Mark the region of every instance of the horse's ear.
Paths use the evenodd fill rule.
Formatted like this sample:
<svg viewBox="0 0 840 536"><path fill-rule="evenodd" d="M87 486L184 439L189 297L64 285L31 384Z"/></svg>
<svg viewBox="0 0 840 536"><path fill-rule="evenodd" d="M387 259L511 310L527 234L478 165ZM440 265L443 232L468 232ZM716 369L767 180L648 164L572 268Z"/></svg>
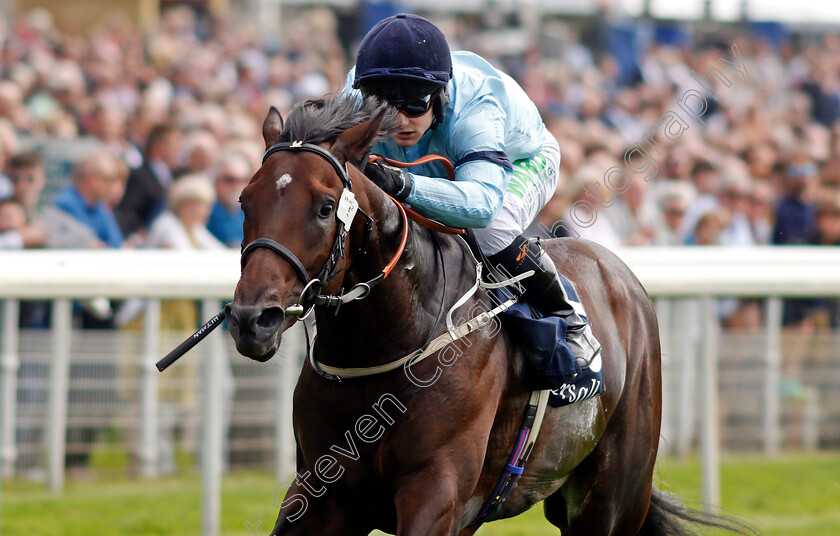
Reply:
<svg viewBox="0 0 840 536"><path fill-rule="evenodd" d="M370 148L378 136L386 111L384 108L373 118L347 130L336 138L331 147L332 152L336 155L343 157L345 161L352 162L357 162Z"/></svg>
<svg viewBox="0 0 840 536"><path fill-rule="evenodd" d="M271 106L262 126L262 134L267 148L280 141L281 132L284 124L283 119L277 107Z"/></svg>

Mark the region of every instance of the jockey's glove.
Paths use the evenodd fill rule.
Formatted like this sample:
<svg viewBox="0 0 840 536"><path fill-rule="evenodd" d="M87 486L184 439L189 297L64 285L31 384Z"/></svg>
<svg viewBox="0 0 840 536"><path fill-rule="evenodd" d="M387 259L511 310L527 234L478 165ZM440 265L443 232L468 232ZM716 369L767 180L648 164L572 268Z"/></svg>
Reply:
<svg viewBox="0 0 840 536"><path fill-rule="evenodd" d="M390 195L398 201L402 202L408 197L413 187L413 179L410 173L400 169L383 164L381 161L366 164L364 172L366 176L386 193Z"/></svg>

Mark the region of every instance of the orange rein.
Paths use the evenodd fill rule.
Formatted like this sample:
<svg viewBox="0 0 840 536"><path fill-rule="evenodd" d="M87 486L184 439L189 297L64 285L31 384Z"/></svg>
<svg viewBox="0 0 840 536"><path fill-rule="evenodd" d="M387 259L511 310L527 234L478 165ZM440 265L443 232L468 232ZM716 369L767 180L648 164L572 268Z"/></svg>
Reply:
<svg viewBox="0 0 840 536"><path fill-rule="evenodd" d="M388 165L399 168L406 168L424 164L430 162L437 161L441 162L446 169L449 176L449 180L455 181L455 172L453 164L446 158L439 155L431 154L409 163L394 160L377 155L372 155L368 158L370 162L384 161ZM441 232L447 234L465 234L465 229L451 227L426 217L408 207L404 207L400 204L409 218L417 223L434 231Z"/></svg>

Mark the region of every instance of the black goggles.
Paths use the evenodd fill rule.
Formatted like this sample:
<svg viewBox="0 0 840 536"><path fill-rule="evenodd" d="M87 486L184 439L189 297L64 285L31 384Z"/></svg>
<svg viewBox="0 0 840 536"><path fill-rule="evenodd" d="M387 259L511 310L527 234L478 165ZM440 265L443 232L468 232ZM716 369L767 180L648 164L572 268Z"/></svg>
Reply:
<svg viewBox="0 0 840 536"><path fill-rule="evenodd" d="M399 111L405 113L405 115L412 118L421 116L428 112L435 100L444 88L440 88L423 97L408 101L401 98L393 98L389 96L377 95L388 103ZM372 95L375 93L363 91L364 96Z"/></svg>

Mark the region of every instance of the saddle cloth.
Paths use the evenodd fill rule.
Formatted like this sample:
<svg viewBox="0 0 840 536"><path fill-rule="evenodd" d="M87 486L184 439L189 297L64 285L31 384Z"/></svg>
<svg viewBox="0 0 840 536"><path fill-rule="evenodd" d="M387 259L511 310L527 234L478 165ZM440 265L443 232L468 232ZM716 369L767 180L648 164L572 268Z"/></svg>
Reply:
<svg viewBox="0 0 840 536"><path fill-rule="evenodd" d="M535 374L533 389L550 389L549 406L558 407L582 401L602 394L605 390L602 362L600 353L588 368L581 369L574 355L566 343L566 334L567 324L561 316L544 316L538 311L521 300L499 315L502 324L511 334L527 357L527 361ZM501 288L494 292L500 303L509 299L509 294Z"/></svg>

